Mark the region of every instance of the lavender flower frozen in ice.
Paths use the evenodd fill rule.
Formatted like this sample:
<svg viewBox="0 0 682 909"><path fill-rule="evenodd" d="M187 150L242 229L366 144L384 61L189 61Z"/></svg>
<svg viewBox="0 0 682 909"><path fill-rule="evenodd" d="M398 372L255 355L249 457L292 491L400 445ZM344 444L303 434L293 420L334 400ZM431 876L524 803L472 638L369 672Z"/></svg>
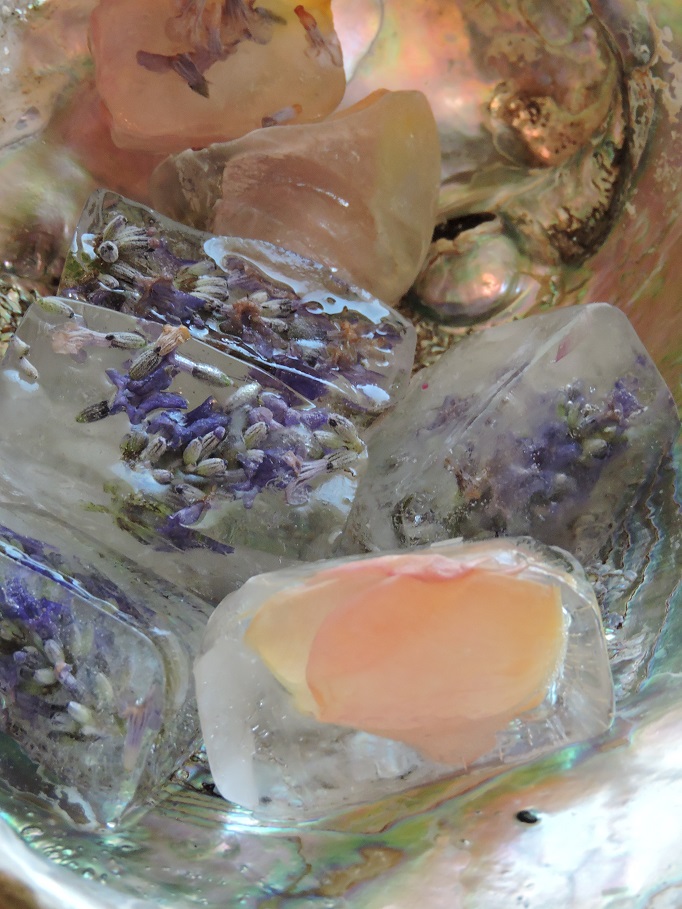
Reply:
<svg viewBox="0 0 682 909"><path fill-rule="evenodd" d="M80 534L39 511L0 507L0 731L12 737L37 766L36 798L55 793L61 807L76 824L113 824L138 798L146 798L187 754L197 733L196 715L191 697L190 666L197 637L209 607L169 586L161 579L130 572L131 565ZM0 774L13 773L0 755Z"/></svg>
<svg viewBox="0 0 682 909"><path fill-rule="evenodd" d="M368 430L369 469L359 489L346 530L345 546L372 549L423 544L459 536L470 538L524 534L565 549L583 560L595 559L608 545L629 509L643 495L672 444L680 425L672 396L624 314L608 304L586 304L503 324L463 340L432 366L415 376L401 408Z"/></svg>
<svg viewBox="0 0 682 909"><path fill-rule="evenodd" d="M271 245L249 241L227 241L180 226L146 208L110 194L97 193L92 197L78 231L78 250L68 259L61 285L61 293L98 305L172 326L185 326L193 337L265 369L313 402L340 409L365 421L390 406L409 376L414 350L414 334L411 326L401 316L363 291L345 286L327 269Z"/></svg>
<svg viewBox="0 0 682 909"><path fill-rule="evenodd" d="M521 506L526 510L531 533L541 534L544 522L557 518L570 501L572 510L582 502L587 502L605 467L625 447L631 418L643 410L636 394L636 383L618 379L607 397L597 406L587 400L582 383L577 382L550 395L543 395L537 402L538 411L552 414L532 436L506 434L504 446L484 465L478 463L474 453L465 448L453 450L448 457L449 469L458 487L443 529L448 535L469 538L485 535L504 535ZM413 544L428 532L429 516L421 510L416 496L408 496L395 506L393 516L395 530L402 542ZM430 432L447 431L452 420L466 411L470 402L447 396L430 425Z"/></svg>
<svg viewBox="0 0 682 909"><path fill-rule="evenodd" d="M201 548L220 554L233 553L233 545L220 533L204 532L203 523L208 514L228 502L238 502L248 511L260 494L278 492L286 508L306 507L312 491L321 479L338 473L353 477L364 448L354 424L346 416L305 404L284 386L276 390L254 380L232 389L232 380L217 367L195 361L180 351L190 334L186 327L165 325L157 337L148 336L141 322L139 333L124 333L146 341L129 348L133 355L119 368L109 367L104 371L113 391L108 398L93 401L74 415L78 423L93 423L125 413L129 427L120 442L120 458L147 489L143 477L151 478L153 493L140 491L125 495L113 485L110 490L118 525L141 541L159 548L182 550ZM52 329L52 348L57 354L87 356L90 348L123 346L104 341L122 334L90 331L78 315L75 330L67 330L67 337L78 335L78 347L64 343L64 323ZM206 388L207 396L190 410L188 398L174 388L182 376L190 376Z"/></svg>
<svg viewBox="0 0 682 909"><path fill-rule="evenodd" d="M46 549L36 541L19 537L6 528L0 528L0 693L9 706L5 730L18 737L28 752L41 759L42 745L32 732L47 724L50 738L72 747L78 742L103 740L123 734L137 705L134 699L127 696L130 680L108 668L112 662L112 651L117 645L110 624L96 621L93 613L88 622L83 622L83 605L88 596L83 586L36 560ZM135 741L141 746L145 735L152 724L145 721L145 726L139 728ZM155 701L158 711L161 696L157 694ZM134 762L130 759L128 769L132 771Z"/></svg>

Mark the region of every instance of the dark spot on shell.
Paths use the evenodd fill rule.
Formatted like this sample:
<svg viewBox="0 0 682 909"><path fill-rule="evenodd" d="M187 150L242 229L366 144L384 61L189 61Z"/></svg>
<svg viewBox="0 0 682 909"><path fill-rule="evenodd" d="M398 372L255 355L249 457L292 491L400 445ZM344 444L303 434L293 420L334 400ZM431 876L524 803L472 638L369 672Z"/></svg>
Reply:
<svg viewBox="0 0 682 909"><path fill-rule="evenodd" d="M495 220L496 216L492 213L484 212L482 213L472 213L453 218L439 224L435 228L432 238L432 242L442 239L454 240L463 232L475 228L482 224Z"/></svg>
<svg viewBox="0 0 682 909"><path fill-rule="evenodd" d="M516 813L515 818L522 823L526 824L533 825L539 822L540 820L539 816L531 810L523 809Z"/></svg>

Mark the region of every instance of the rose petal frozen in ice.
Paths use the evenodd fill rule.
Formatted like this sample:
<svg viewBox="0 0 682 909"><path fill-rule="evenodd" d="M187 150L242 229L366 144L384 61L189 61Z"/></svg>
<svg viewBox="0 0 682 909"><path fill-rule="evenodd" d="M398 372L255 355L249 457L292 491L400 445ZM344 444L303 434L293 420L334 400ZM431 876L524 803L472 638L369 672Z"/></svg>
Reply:
<svg viewBox="0 0 682 909"><path fill-rule="evenodd" d="M495 730L543 700L564 648L563 618L558 589L476 566L461 573L454 566L449 575L438 571L439 556L421 556L412 574L390 571L394 562L380 559L355 563L354 572L322 571L310 582L262 605L244 639L262 655L278 679L296 696L297 706L312 705L315 716L322 721L358 728L410 744L438 762L467 763L493 748ZM271 626L265 642L262 627L269 618ZM311 695L306 700L301 678ZM478 734L482 722L486 735Z"/></svg>
<svg viewBox="0 0 682 909"><path fill-rule="evenodd" d="M599 734L610 725L613 691L598 606L580 566L567 554L520 538L467 544L454 540L415 552L315 563L255 577L223 601L210 619L195 670L200 716L213 776L222 795L269 817L298 819L317 816L404 790L474 766L493 770Z"/></svg>
<svg viewBox="0 0 682 909"><path fill-rule="evenodd" d="M288 592L284 592L274 600L264 604L252 621L245 635L245 641L257 651L273 673L294 697L298 708L304 712L317 713L317 703L310 690L307 678L307 659L319 628L326 616L343 604L354 593L360 593L370 581L380 581L384 575L380 572L374 572L365 564L365 570L357 572L357 576L347 578L343 585L334 584L333 572L325 573Z"/></svg>

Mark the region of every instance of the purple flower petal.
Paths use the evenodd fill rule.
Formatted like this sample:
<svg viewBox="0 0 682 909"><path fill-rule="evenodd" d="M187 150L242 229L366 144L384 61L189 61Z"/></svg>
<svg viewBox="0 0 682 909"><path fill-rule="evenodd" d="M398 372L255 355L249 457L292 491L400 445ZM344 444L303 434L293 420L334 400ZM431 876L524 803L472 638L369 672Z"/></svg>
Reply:
<svg viewBox="0 0 682 909"><path fill-rule="evenodd" d="M142 400L138 408L138 412L144 417L153 410L166 408L173 410L180 410L186 408L188 405L187 399L178 394L163 392L154 392Z"/></svg>
<svg viewBox="0 0 682 909"><path fill-rule="evenodd" d="M151 731L158 732L161 727L162 714L161 709L161 699L159 690L155 685L141 704L137 705L130 705L124 709L121 715L127 722L127 728L123 754L123 769L127 772L132 772L137 762L146 732Z"/></svg>

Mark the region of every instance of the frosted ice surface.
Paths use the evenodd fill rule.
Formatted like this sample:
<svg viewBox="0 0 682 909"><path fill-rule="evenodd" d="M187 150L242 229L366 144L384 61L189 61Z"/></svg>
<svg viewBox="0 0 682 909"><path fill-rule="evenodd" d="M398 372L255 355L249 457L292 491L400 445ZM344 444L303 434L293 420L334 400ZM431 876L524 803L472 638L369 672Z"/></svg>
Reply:
<svg viewBox="0 0 682 909"><path fill-rule="evenodd" d="M302 678L310 680L312 655L321 631L299 652L315 616L303 620L292 612L282 616L281 636L291 635L294 643L281 649L279 675L245 635L264 604L287 595L325 569L345 566L352 573L358 560L349 559L315 563L254 578L225 599L210 619L195 672L202 730L214 779L223 796L266 817L298 820L327 814L384 797L469 769L462 761L437 762L406 743L357 728L320 721L304 703L310 692L301 693ZM597 603L579 565L569 555L524 539L468 544L453 541L414 551L416 556L438 561L437 569L456 573L481 564L504 577L558 587L565 637L560 659L545 693L528 709L494 727L493 746L469 762L471 767L502 768L505 764L528 760L556 748L600 734L610 725L613 698L612 685ZM434 680L428 670L420 677L399 678L399 683L428 691ZM446 650L456 662L460 640L447 640ZM318 607L326 610L329 598L321 592ZM368 567L386 560L370 556ZM472 734L478 735L478 725L469 721ZM382 687L366 694L370 700ZM398 651L405 641L393 641ZM401 672L399 659L392 671ZM491 736L489 724L482 732ZM510 664L523 656L514 654Z"/></svg>
<svg viewBox="0 0 682 909"><path fill-rule="evenodd" d="M206 604L127 562L95 541L38 510L0 504L0 730L13 738L39 769L27 784L37 798L46 792L75 823L89 826L115 823L127 811L144 803L190 752L199 732L191 667L210 609ZM0 744L0 773L10 785L17 771L4 743Z"/></svg>
<svg viewBox="0 0 682 909"><path fill-rule="evenodd" d="M13 431L0 437L0 488L28 504L33 502L143 566L215 602L249 576L293 561L327 556L347 519L359 475L365 465L365 449L351 421L337 413L314 405L264 371L195 340L184 327L164 326L100 307L57 299L45 305L60 311L48 312L36 305L29 310L0 369L0 420Z"/></svg>
<svg viewBox="0 0 682 909"><path fill-rule="evenodd" d="M608 542L615 528L655 475L678 432L679 418L670 392L624 314L605 303L564 309L499 326L467 338L414 378L399 410L378 422L368 433L369 467L358 492L343 544L349 551L407 547L458 536L469 538L526 534L589 561Z"/></svg>

